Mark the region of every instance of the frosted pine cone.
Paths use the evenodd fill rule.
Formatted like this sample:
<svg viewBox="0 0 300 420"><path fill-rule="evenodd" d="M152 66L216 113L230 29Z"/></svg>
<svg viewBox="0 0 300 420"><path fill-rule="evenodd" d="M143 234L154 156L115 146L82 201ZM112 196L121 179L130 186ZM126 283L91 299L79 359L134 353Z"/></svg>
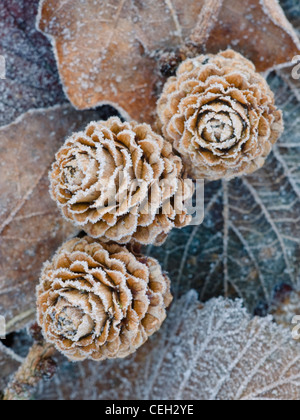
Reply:
<svg viewBox="0 0 300 420"><path fill-rule="evenodd" d="M112 118L105 122L92 122L85 131L73 135L58 152L51 172L51 192L53 198L61 208L65 217L71 220L92 237L124 244L132 240L146 245L152 243L159 245L164 242L168 234L173 227L181 228L189 224L191 220L183 206L176 208L177 204L192 197L193 187L184 183L181 177L182 169L182 160L173 154L171 145L153 131L148 124L124 123L118 118Z"/></svg>
<svg viewBox="0 0 300 420"><path fill-rule="evenodd" d="M176 77L171 77L166 84L158 105L159 124L165 138L169 140L180 154L188 170L190 176L198 179L203 178L213 180L221 178L231 178L244 174L249 174L262 167L272 147L283 131L282 113L275 106L273 94L264 78L256 72L253 64L241 55L230 49L217 55L204 55L183 62L179 68Z"/></svg>
<svg viewBox="0 0 300 420"><path fill-rule="evenodd" d="M166 308L171 304L170 283L168 277L164 275L158 262L151 258L140 258L131 253L124 247L114 244L104 244L90 238L86 237L82 239L75 239L68 242L57 252L52 262L48 262L44 267L40 283L37 289L38 320L46 340L54 345L71 360L78 361L87 359L102 360L109 358L123 358L134 352L147 341L148 337L158 330L166 317Z"/></svg>

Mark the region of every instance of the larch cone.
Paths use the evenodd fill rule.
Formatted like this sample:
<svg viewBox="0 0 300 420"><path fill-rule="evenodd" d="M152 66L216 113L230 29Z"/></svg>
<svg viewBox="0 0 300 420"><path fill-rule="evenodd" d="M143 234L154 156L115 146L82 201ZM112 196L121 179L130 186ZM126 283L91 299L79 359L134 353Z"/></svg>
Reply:
<svg viewBox="0 0 300 420"><path fill-rule="evenodd" d="M163 272L158 262L152 258L137 256L124 247L113 243L102 243L89 237L71 240L62 246L51 261L45 264L37 291L38 321L46 341L52 344L72 361L80 361L88 359L97 360L126 357L134 352L147 341L150 336L158 331L166 317L166 308L171 304L170 280Z"/></svg>
<svg viewBox="0 0 300 420"><path fill-rule="evenodd" d="M180 155L191 178L215 180L223 178L229 179L242 175L252 173L262 167L273 146L283 131L283 120L281 111L276 108L275 104L274 95L265 79L256 71L254 65L240 54L230 50L214 55L203 55L184 61L178 69L176 77L169 78L158 103L158 125L165 138L172 143L174 148Z"/></svg>
<svg viewBox="0 0 300 420"><path fill-rule="evenodd" d="M132 122L123 122L115 116L107 121L91 122L84 132L76 133L67 140L57 155L50 176L52 197L61 209L64 217L86 232L89 236L106 241L112 241L124 244L134 241L144 245L152 244L161 245L173 228L181 228L189 225L192 219L188 214L184 203L193 196L194 188L183 179L183 167L181 159L173 153L171 145L159 135L154 132L149 125Z"/></svg>

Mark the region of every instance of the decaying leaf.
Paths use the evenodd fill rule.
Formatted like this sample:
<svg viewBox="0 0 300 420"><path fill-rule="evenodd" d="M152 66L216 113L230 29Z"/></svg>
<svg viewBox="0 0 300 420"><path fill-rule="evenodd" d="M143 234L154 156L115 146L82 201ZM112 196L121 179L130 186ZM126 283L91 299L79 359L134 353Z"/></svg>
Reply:
<svg viewBox="0 0 300 420"><path fill-rule="evenodd" d="M58 75L54 56L49 41L35 29L35 23L39 0L31 0L29 5L27 0L2 0L0 3L0 54L5 60L5 65L1 66L1 77L3 76L2 72L6 66L6 79L0 79L0 91L1 95L0 110L0 125L11 123L17 117L30 109L51 106L65 101L65 99Z"/></svg>
<svg viewBox="0 0 300 420"><path fill-rule="evenodd" d="M289 62L300 50L299 40L284 15L276 0L248 0L244 1L224 0L191 0L187 3L179 0L158 0L146 1L124 0L83 1L77 0L42 0L38 25L41 30L52 39L62 80L67 94L73 104L80 109L90 108L102 103L112 103L125 114L139 121L152 122L157 97L162 87L161 61L163 57L163 69L169 66L164 60L164 53L170 53L170 67L177 62L192 48L194 54L198 52L214 52L231 47L242 53L255 62L260 72Z"/></svg>
<svg viewBox="0 0 300 420"><path fill-rule="evenodd" d="M0 314L6 318L8 332L19 329L35 315L35 288L38 281L42 265L54 252L63 241L76 233L74 227L64 222L57 207L50 197L49 190L48 172L55 154L64 141L66 136L82 128L91 120L101 118L101 114L95 111L77 112L68 105L28 112L13 123L0 129L0 265L1 269L0 278Z"/></svg>
<svg viewBox="0 0 300 420"><path fill-rule="evenodd" d="M163 250L149 249L149 254L159 259L173 281L173 286L177 293L182 293L193 287L199 292L201 301L205 301L220 294L226 296L243 298L249 310L264 315L268 312L275 288L282 284L299 285L300 273L299 261L300 257L300 226L299 222L300 206L300 143L299 139L300 121L300 104L291 91L280 78L273 76L270 80L271 86L276 93L278 106L284 111L286 131L274 149L264 168L253 175L239 179L207 184L205 189L206 201L205 219L203 224L180 232L172 232L167 243L163 246Z"/></svg>
<svg viewBox="0 0 300 420"><path fill-rule="evenodd" d="M300 371L299 364L300 356L297 344L291 338L290 332L280 328L269 318L251 318L240 301L232 301L221 298L212 300L204 306L199 303L196 292L191 291L174 305L165 324L160 332L133 357L122 361L106 362L99 365L92 363L86 363L80 366L64 363L56 382L50 386L44 385L40 390L38 398L45 399L79 399L128 400L132 399L145 400L202 400L258 400L263 399L286 400L298 400L300 396ZM73 379L69 381L63 381L66 376Z"/></svg>

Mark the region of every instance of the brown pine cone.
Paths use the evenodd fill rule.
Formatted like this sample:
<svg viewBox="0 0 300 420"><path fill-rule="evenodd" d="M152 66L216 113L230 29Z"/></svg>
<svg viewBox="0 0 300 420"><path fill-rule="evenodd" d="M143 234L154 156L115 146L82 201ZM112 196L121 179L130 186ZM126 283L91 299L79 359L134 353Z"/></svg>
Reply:
<svg viewBox="0 0 300 420"><path fill-rule="evenodd" d="M57 154L50 178L52 198L57 202L66 218L72 221L92 237L124 244L133 240L145 245L153 243L157 245L162 244L173 227L181 228L189 224L191 220L184 207L180 212L180 204L176 210L177 202L192 197L193 187L186 185L181 177L182 171L182 160L173 154L171 145L146 124L122 122L119 118L114 117L105 122L92 122L85 131L73 135L65 144Z"/></svg>
<svg viewBox="0 0 300 420"><path fill-rule="evenodd" d="M203 178L213 180L224 178L230 179L243 174L249 174L262 167L272 147L283 131L282 113L275 107L274 96L264 78L256 72L253 64L241 55L231 50L214 55L202 55L193 59L187 60L180 65L176 77L171 77L166 84L162 95L158 103L159 127L166 139L170 141L181 156L190 176L199 179Z"/></svg>
<svg viewBox="0 0 300 420"><path fill-rule="evenodd" d="M123 358L134 352L146 342L148 338L160 328L166 317L166 308L171 304L170 280L164 275L158 262L151 258L137 257L126 248L115 244L104 244L89 237L73 239L60 248L52 261L45 264L37 291L38 322L42 328L45 339L54 345L71 360L78 361L87 359L102 360L109 358Z"/></svg>

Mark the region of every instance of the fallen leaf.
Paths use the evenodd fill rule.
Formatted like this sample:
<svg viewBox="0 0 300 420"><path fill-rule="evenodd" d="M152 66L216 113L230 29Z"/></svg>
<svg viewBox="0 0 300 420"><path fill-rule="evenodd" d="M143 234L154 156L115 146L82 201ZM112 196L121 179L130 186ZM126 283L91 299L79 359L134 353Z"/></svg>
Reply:
<svg viewBox="0 0 300 420"><path fill-rule="evenodd" d="M78 365L64 362L56 382L51 385L44 384L37 395L37 399L96 400L230 400L300 400L300 385L299 350L296 343L291 339L290 332L279 327L273 323L271 318L251 318L240 301L232 301L221 298L211 300L204 306L200 304L196 293L191 291L173 305L168 318L161 331L132 357L124 360L111 361L98 364L90 362ZM72 381L64 381L67 376Z"/></svg>
<svg viewBox="0 0 300 420"><path fill-rule="evenodd" d="M191 32L202 6L202 1L192 2L189 8L183 6L182 2L178 0L153 1L149 2L126 0L95 2L91 0L83 2L47 0L41 3L41 12L38 26L46 35L50 36L55 47L60 73L68 96L73 104L80 109L89 108L102 103L113 104L117 109L122 108L123 113L141 121L149 120L149 112L153 113L157 99L156 90L162 76L158 73L156 53L165 48L176 49Z"/></svg>
<svg viewBox="0 0 300 420"><path fill-rule="evenodd" d="M300 271L300 226L299 222L300 206L300 103L286 84L278 76L271 76L270 83L276 93L278 106L283 110L286 128L284 134L270 156L264 168L252 175L228 182L224 181L207 184L205 189L206 207L204 223L200 226L191 227L179 232L172 232L162 249L149 248L147 253L159 259L172 280L175 294L179 295L194 287L199 293L202 302L219 295L242 298L252 314L267 315L276 288L283 284L299 287Z"/></svg>
<svg viewBox="0 0 300 420"><path fill-rule="evenodd" d="M155 0L150 2L131 0L104 0L100 2L72 0L41 0L38 28L49 36L53 43L60 73L66 93L73 104L80 109L90 108L103 103L113 104L125 116L146 122L153 122L157 98L162 89L163 78L160 70L168 68L164 53L171 53L170 60L178 64L182 56L180 52L186 51L193 43L196 50L213 52L230 46L254 61L260 72L289 62L300 50L299 40L284 15L276 0L250 0L239 2L235 0L190 0L188 4L179 0Z"/></svg>
<svg viewBox="0 0 300 420"><path fill-rule="evenodd" d="M95 111L77 112L69 104L43 110L30 111L19 118L13 123L0 129L0 268L0 314L6 318L7 332L19 329L35 316L35 288L38 281L42 265L67 238L76 234L77 230L63 220L57 206L50 198L48 174L56 153L63 143L66 136L80 129L92 120L105 118L104 111L100 112Z"/></svg>
<svg viewBox="0 0 300 420"><path fill-rule="evenodd" d="M35 23L39 0L30 0L30 7L27 0L2 0L0 3L0 55L5 58L6 66L6 79L0 80L0 92L1 96L0 109L0 125L9 124L17 117L23 113L31 109L51 106L66 101L59 79L57 68L50 42L35 28Z"/></svg>
<svg viewBox="0 0 300 420"><path fill-rule="evenodd" d="M210 53L216 53L229 47L234 49L241 53L254 62L258 71L263 72L277 67L281 67L291 62L294 56L300 53L300 42L298 37L292 26L286 18L277 0L248 0L244 1L228 0L208 0L208 4L218 4L214 18L215 24L211 25L207 31L203 32L201 19L193 34L191 35L191 39L200 46L204 45L201 49Z"/></svg>

